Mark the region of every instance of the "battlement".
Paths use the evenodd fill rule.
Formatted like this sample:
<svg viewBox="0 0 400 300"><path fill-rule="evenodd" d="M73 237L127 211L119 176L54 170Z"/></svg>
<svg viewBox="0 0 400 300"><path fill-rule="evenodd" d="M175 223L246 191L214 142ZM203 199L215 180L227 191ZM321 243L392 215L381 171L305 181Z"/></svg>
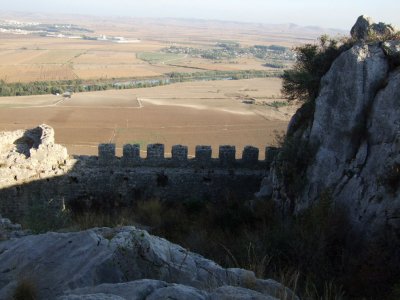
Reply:
<svg viewBox="0 0 400 300"><path fill-rule="evenodd" d="M218 158L212 158L212 147L208 145L199 145L195 147L195 158L188 158L188 147L183 145L173 145L171 151L171 157L165 157L165 144L147 144L147 153L146 157L140 157L140 144L127 144L123 146L123 154L122 158L116 157L115 144L100 144L98 147L98 161L100 165L108 166L117 164L121 167L146 166L158 167L197 167L201 166L206 167L219 167L223 168L248 167L265 167L271 160L268 156L272 155L270 146L265 149L266 156L266 160L259 160L259 148L251 146L245 146L242 152L242 157L239 159L236 158L236 147L231 145L220 145L218 153Z"/></svg>
<svg viewBox="0 0 400 300"><path fill-rule="evenodd" d="M259 160L259 149L251 146L245 146L240 156L241 149L225 144L214 150L219 158L213 158L213 148L208 145L195 146L195 157L189 157L188 147L184 145L175 145L167 150L164 144L150 144L142 152L140 144L127 144L123 146L122 157L118 156L116 144L98 144L98 156L75 155L69 157L65 147L54 143L54 130L45 124L33 129L0 133L0 164L6 167L0 168L0 187L2 191L0 205L0 213L21 217L30 210L31 203L40 203L48 199L50 192L54 208L69 204L90 209L111 203L116 206L130 206L137 201L145 199L157 199L169 201L182 201L190 199L217 201L226 197L227 193L231 193L242 199L251 199L259 189L259 183L268 171L269 160ZM277 149L266 150L269 155L276 155Z"/></svg>

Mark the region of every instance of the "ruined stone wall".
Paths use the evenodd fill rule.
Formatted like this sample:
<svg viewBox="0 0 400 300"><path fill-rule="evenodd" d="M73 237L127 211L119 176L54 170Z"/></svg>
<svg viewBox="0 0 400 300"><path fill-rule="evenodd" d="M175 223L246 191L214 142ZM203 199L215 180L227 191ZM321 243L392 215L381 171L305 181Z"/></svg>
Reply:
<svg viewBox="0 0 400 300"><path fill-rule="evenodd" d="M65 148L54 143L54 133L50 127L42 124L39 142L30 148L29 156L16 152L22 160L25 170L15 166L12 161L6 161L7 166L0 169L3 178L7 179L0 192L0 213L7 217L17 220L24 216L32 206L45 203L57 209L65 205L78 209L103 209L133 205L135 201L155 198L165 201L200 200L209 200L216 201L233 195L241 199L250 198L258 191L261 180L265 175L269 166L268 160L259 161L259 148L247 146L243 150L241 159L236 159L236 147L226 145L218 148L218 158L212 158L212 146L201 145L196 147L194 158L188 158L188 146L174 145L171 150L172 157L166 159L164 144L151 144L147 146L147 154L145 158L140 156L140 146L135 144L124 145L122 158L115 155L115 144L100 144L98 148L98 156L86 156L64 157ZM33 173L25 174L28 169Z"/></svg>

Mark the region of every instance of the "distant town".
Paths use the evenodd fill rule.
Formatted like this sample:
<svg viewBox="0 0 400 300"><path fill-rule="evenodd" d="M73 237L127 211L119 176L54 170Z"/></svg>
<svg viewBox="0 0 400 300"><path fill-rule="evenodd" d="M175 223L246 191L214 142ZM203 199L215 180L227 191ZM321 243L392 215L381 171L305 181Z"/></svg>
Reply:
<svg viewBox="0 0 400 300"><path fill-rule="evenodd" d="M108 41L118 43L137 43L141 41L137 39L127 39L121 36L116 36L96 35L93 30L85 28L72 24L48 24L36 22L23 22L15 20L0 20L0 33L6 33L18 35L36 35L44 37L64 38L73 39L82 39L89 40Z"/></svg>

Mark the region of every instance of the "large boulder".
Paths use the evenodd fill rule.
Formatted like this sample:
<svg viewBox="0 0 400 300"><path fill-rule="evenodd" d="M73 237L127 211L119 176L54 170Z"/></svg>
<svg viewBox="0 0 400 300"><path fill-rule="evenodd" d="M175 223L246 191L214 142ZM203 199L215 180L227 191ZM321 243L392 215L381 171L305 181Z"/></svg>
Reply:
<svg viewBox="0 0 400 300"><path fill-rule="evenodd" d="M217 264L164 239L152 236L145 231L129 226L117 229L101 228L81 232L59 233L48 233L40 235L32 235L0 242L0 299L10 299L20 280L30 282L37 289L40 299L53 299L57 297L63 299L171 299L167 297L177 299L274 299L283 293L295 296L287 288L272 280L264 280L256 278L253 272L240 269L225 269ZM237 294L236 298L230 296Z"/></svg>

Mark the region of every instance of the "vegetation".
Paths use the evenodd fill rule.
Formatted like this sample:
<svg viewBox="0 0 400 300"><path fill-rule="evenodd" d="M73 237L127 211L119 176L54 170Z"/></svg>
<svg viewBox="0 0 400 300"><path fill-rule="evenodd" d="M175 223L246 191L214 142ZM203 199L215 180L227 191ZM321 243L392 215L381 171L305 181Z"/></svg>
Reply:
<svg viewBox="0 0 400 300"><path fill-rule="evenodd" d="M13 300L33 300L38 299L37 293L37 289L35 285L32 281L27 279L24 279L19 281L17 286L13 294Z"/></svg>
<svg viewBox="0 0 400 300"><path fill-rule="evenodd" d="M314 101L318 95L321 78L330 68L334 60L343 52L349 49L353 45L353 41L349 39L345 39L339 40L330 38L327 36L321 36L318 44L306 44L295 48L294 50L296 54L296 61L292 69L284 71L283 78L282 93L289 100L293 100L297 99L304 102L309 101Z"/></svg>
<svg viewBox="0 0 400 300"><path fill-rule="evenodd" d="M332 38L326 35L322 35L317 44L307 44L294 48L296 59L294 66L289 70L284 70L282 93L286 96L288 100L293 100L297 99L306 102L315 100L319 92L321 77L325 75L330 68L333 62L339 55L353 46L357 41L351 38L342 38L338 39ZM371 32L365 43L381 43L390 40L400 40L400 30L386 35L382 35Z"/></svg>
<svg viewBox="0 0 400 300"><path fill-rule="evenodd" d="M276 165L277 174L281 179L285 187L287 195L290 200L290 208L293 209L295 204L293 198L300 193L305 183L306 178L305 173L308 165L312 162L317 145L310 145L306 139L305 141L302 137L304 131L310 124L313 118L315 109L315 101L318 95L320 88L321 79L328 71L335 60L339 55L353 46L357 41L351 38L334 39L325 35L320 37L317 44L306 44L295 48L296 60L294 67L288 70L284 70L282 88L281 92L288 101L297 100L304 102L303 106L298 110L291 123L286 136L280 139L280 149ZM379 43L380 46L383 41L399 39L399 32L385 35L379 35L371 33L365 43ZM391 187L393 183L398 181L398 177L397 165L388 173L391 174L382 179L385 186Z"/></svg>
<svg viewBox="0 0 400 300"><path fill-rule="evenodd" d="M49 231L54 231L65 227L69 225L71 221L69 213L66 211L60 211L59 207L55 207L53 201L45 201L42 203L34 203L30 208L26 216L22 221L23 227L28 228L35 234L43 233Z"/></svg>
<svg viewBox="0 0 400 300"><path fill-rule="evenodd" d="M72 209L56 214L55 219L63 217L66 222L59 222L58 227L79 230L100 226L143 225L153 234L164 237L171 241L214 260L225 267L239 267L253 270L257 276L264 278L273 278L286 284L304 299L398 299L400 272L398 268L400 261L400 239L385 228L374 240L365 241L352 229L345 208L333 203L330 191L326 190L315 204L294 217L288 218L281 215L272 200L256 200L246 201L229 194L218 202L195 200L189 200L182 202L162 202L156 199L139 201L132 207L112 207L110 202L105 208L98 206L94 209ZM42 215L35 213L37 223L47 224ZM47 209L46 218L52 219ZM41 231L46 231L45 226L40 225ZM53 231L54 226L50 224Z"/></svg>
<svg viewBox="0 0 400 300"><path fill-rule="evenodd" d="M151 52L142 52L137 54L137 58L143 60L152 64L159 63L166 63L164 62L179 60L184 58L184 55L178 54L169 53Z"/></svg>
<svg viewBox="0 0 400 300"><path fill-rule="evenodd" d="M252 57L264 60L269 60L271 65L278 66L285 66L294 60L294 55L292 51L286 47L275 45L268 46L258 45L250 47L241 47L239 43L233 42L221 42L216 44L214 48L207 49L188 47L181 47L173 46L162 49L163 52L173 54L186 54L192 57L202 58L212 60L233 59L241 57Z"/></svg>
<svg viewBox="0 0 400 300"><path fill-rule="evenodd" d="M89 81L77 80L53 81L45 81L26 83L10 83L0 80L0 96L23 96L49 94L61 94L67 91L72 92L79 92L98 91L114 89L121 89L144 88L170 84L178 82L213 80L232 80L256 78L274 77L278 77L283 74L279 71L273 72L269 71L249 70L243 71L213 71L190 73L179 73L175 72L166 74L164 77L127 79L127 78L108 80L93 80Z"/></svg>
<svg viewBox="0 0 400 300"><path fill-rule="evenodd" d="M288 106L288 102L284 101L273 101L272 103L266 104L277 109L281 107L283 107Z"/></svg>

